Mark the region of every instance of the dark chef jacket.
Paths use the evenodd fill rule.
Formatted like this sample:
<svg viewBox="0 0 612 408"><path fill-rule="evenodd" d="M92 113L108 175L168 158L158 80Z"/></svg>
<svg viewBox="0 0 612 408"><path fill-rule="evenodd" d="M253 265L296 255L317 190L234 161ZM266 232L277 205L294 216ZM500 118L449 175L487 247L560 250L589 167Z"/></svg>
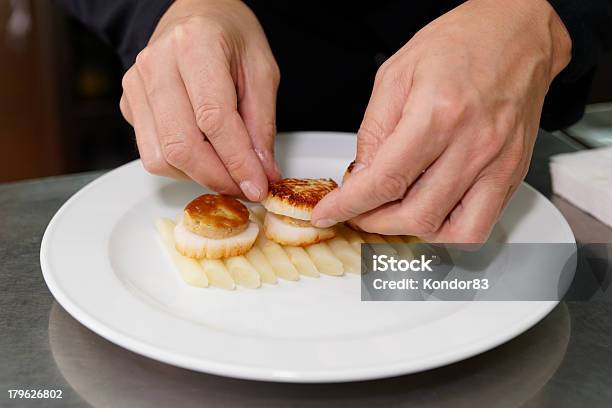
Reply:
<svg viewBox="0 0 612 408"><path fill-rule="evenodd" d="M248 4L257 16L265 31L282 74L278 97L277 122L279 130L357 130L370 95L376 68L404 44L416 32L430 21L460 4L462 0L442 0L420 1L415 0L337 1L298 1L248 0ZM571 63L553 82L546 99L540 125L547 130L559 129L574 123L582 116L596 65L603 55L612 48L612 0L549 0L568 29L573 42ZM72 15L89 27L116 50L126 68L131 66L140 50L144 48L159 19L173 0L56 0Z"/></svg>

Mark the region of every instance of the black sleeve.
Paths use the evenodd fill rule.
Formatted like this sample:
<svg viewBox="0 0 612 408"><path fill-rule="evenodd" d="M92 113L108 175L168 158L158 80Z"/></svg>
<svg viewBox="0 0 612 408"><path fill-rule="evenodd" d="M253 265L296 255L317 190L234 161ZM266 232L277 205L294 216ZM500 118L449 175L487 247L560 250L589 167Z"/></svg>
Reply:
<svg viewBox="0 0 612 408"><path fill-rule="evenodd" d="M572 42L572 58L567 67L555 78L550 87L544 103L540 126L549 131L565 128L577 122L583 116L585 106L588 101L591 85L597 63L601 60L603 55L612 50L612 0L548 0L562 20L570 35Z"/></svg>
<svg viewBox="0 0 612 408"><path fill-rule="evenodd" d="M564 82L570 82L578 80L592 70L603 55L612 50L612 0L548 0L566 26L572 40L572 60L559 77Z"/></svg>
<svg viewBox="0 0 612 408"><path fill-rule="evenodd" d="M126 68L132 65L139 51L145 47L159 19L174 0L56 0L68 13L80 21L92 30L112 47L117 52Z"/></svg>

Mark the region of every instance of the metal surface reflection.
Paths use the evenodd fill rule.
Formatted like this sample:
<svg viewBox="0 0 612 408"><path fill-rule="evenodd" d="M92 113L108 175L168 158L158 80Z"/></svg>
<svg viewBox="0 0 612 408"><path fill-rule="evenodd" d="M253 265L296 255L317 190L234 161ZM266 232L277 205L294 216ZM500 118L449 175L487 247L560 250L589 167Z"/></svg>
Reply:
<svg viewBox="0 0 612 408"><path fill-rule="evenodd" d="M534 327L515 339L493 350L459 363L422 373L381 380L353 383L327 384L284 384L238 380L189 371L154 361L123 349L98 336L77 322L54 301L49 318L49 339L51 351L58 368L66 380L81 397L93 406L167 407L216 406L336 406L340 403L355 406L422 404L425 400L428 406L443 407L472 407L476 402L481 406L520 406L541 398L540 391L557 370L565 355L570 336L571 321L566 305L561 304L543 320Z"/></svg>

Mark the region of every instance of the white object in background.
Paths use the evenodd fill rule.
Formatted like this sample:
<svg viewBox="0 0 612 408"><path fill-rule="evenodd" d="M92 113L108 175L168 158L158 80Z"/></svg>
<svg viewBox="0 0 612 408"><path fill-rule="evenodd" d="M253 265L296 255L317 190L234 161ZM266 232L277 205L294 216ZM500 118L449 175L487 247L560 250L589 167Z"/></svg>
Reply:
<svg viewBox="0 0 612 408"><path fill-rule="evenodd" d="M6 40L11 47L16 50L21 51L25 48L27 39L31 31L32 25L32 14L30 8L30 4L28 0L11 0L10 6L11 12L6 24Z"/></svg>
<svg viewBox="0 0 612 408"><path fill-rule="evenodd" d="M579 208L612 227L612 147L595 149L556 155L551 158L550 167L552 182L553 192L566 199Z"/></svg>
<svg viewBox="0 0 612 408"><path fill-rule="evenodd" d="M565 132L585 145L594 148L607 147L612 145L612 103L599 103L586 106L584 117L576 124L564 130Z"/></svg>

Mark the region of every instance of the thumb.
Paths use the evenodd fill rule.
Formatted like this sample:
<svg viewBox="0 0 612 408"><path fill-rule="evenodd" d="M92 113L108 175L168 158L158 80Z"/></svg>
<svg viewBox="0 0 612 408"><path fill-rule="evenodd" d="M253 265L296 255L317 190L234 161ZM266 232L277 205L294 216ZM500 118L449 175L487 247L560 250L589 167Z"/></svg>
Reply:
<svg viewBox="0 0 612 408"><path fill-rule="evenodd" d="M269 181L275 181L281 178L280 172L274 157L274 142L276 134L276 98L280 75L277 68L271 72L247 76L239 105L239 111L253 144L254 149L263 167Z"/></svg>

